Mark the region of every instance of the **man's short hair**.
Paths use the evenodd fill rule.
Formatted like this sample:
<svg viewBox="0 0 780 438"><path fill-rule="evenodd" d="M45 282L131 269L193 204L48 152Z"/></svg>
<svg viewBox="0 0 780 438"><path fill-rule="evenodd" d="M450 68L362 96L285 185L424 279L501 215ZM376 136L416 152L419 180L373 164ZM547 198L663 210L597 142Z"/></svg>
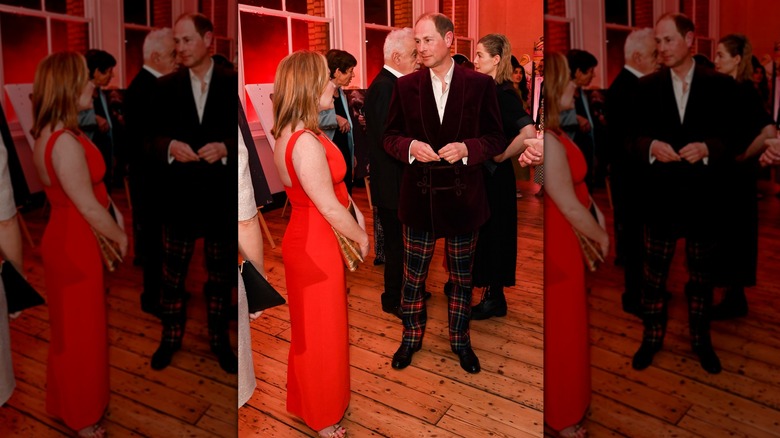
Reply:
<svg viewBox="0 0 780 438"><path fill-rule="evenodd" d="M685 37L688 32L692 32L695 36L695 27L693 21L687 16L685 14L672 12L673 13L667 13L663 15L657 20L656 24L660 23L661 21L666 19L670 19L674 22L677 29L680 34Z"/></svg>
<svg viewBox="0 0 780 438"><path fill-rule="evenodd" d="M627 36L624 47L624 56L627 61L634 53L642 51L646 42L649 41L654 45L655 45L653 29L649 28L638 29L633 31Z"/></svg>
<svg viewBox="0 0 780 438"><path fill-rule="evenodd" d="M426 13L419 17L415 23L416 24L425 19L432 20L438 33L444 38L447 32L454 32L454 26L452 22L446 15L439 13Z"/></svg>
<svg viewBox="0 0 780 438"><path fill-rule="evenodd" d="M384 59L389 59L394 51L401 52L405 51L405 42L408 40L414 40L413 30L410 28L405 28L401 29L397 29L390 32L386 38L384 43L383 50Z"/></svg>
<svg viewBox="0 0 780 438"><path fill-rule="evenodd" d="M117 63L115 58L109 53L105 51L97 49L91 49L86 52L84 56L86 60L89 71L89 78L93 80L95 70L99 70L101 73L105 73L109 69L116 66Z"/></svg>
<svg viewBox="0 0 780 438"><path fill-rule="evenodd" d="M570 73L572 80L575 76L575 72L578 70L584 74L588 69L596 67L598 62L594 55L584 50L576 49L570 49L566 55L567 61L570 69Z"/></svg>
<svg viewBox="0 0 780 438"><path fill-rule="evenodd" d="M177 23L182 20L187 19L192 21L197 32L202 37L208 32L213 32L214 30L213 23L204 15L200 13L184 13L178 17L175 23Z"/></svg>

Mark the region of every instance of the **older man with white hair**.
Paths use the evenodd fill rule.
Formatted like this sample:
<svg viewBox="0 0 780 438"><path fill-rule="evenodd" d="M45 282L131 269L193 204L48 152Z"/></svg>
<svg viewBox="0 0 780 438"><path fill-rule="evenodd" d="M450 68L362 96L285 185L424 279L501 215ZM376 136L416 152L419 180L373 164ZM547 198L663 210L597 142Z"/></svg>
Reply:
<svg viewBox="0 0 780 438"><path fill-rule="evenodd" d="M622 297L622 304L624 312L640 315L642 270L642 256L644 251L643 232L643 223L640 215L633 213L639 210L641 199L637 194L641 184L639 166L636 159L631 153L630 143L634 141L632 127L636 121L631 118L637 103L635 97L640 78L656 70L657 51L653 30L649 28L632 31L627 38L624 47L625 65L608 89L606 104L607 131L610 183L614 212L617 260L623 265L625 288Z"/></svg>
<svg viewBox="0 0 780 438"><path fill-rule="evenodd" d="M157 315L160 301L162 254L162 229L158 197L159 187L159 167L150 155L150 134L152 125L151 114L151 105L155 94L157 78L175 71L177 54L172 29L164 28L151 31L145 38L143 46L144 66L129 85L124 98L124 115L128 138L129 158L129 178L133 217L135 265L143 265L144 289L141 295L141 306L143 311Z"/></svg>
<svg viewBox="0 0 780 438"><path fill-rule="evenodd" d="M364 108L366 122L370 168L373 183L370 188L373 205L377 208L379 221L384 232L384 252L385 256L384 291L381 297L382 309L400 318L401 290L403 275L403 247L402 226L398 216L398 206L403 164L389 155L382 146L382 141L391 98L397 79L418 69L417 51L413 31L410 27L391 31L386 38L384 46L384 65L367 90Z"/></svg>

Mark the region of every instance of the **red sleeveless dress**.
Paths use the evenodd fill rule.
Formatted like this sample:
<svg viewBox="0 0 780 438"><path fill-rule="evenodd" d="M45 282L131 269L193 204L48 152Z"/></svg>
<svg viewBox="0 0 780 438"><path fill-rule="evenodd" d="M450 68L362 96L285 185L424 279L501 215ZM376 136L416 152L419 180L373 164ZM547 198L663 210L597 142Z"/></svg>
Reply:
<svg viewBox="0 0 780 438"><path fill-rule="evenodd" d="M52 210L44 233L41 246L51 335L47 365L46 409L48 413L63 420L69 428L79 430L98 422L106 409L109 397L109 373L107 339L106 302L103 278L103 269L98 244L89 225L63 190L52 165L52 149L59 136L66 132L74 135L83 147L95 196L102 205L108 206L108 196L102 180L105 170L104 158L96 147L86 136L69 131L61 130L53 133L45 147L44 161L51 185L43 187Z"/></svg>
<svg viewBox="0 0 780 438"><path fill-rule="evenodd" d="M549 196L544 196L544 361L544 421L551 427L559 431L580 421L587 410L591 397L591 385L587 299L585 288L585 269L581 250L571 225ZM587 166L584 156L571 139L560 134L559 139L565 148L576 196L582 205L589 206L589 196L585 182Z"/></svg>
<svg viewBox="0 0 780 438"><path fill-rule="evenodd" d="M349 344L345 267L331 226L319 212L301 186L292 164L292 152L299 137L305 130L294 132L288 143L284 160L291 180L291 187L284 187L293 210L283 239L282 248L291 325L291 343L288 361L287 392L287 411L303 419L315 431L340 422L350 401ZM349 200L344 178L346 167L342 154L326 135L320 134L318 138L325 150L335 194L341 204L347 207Z"/></svg>

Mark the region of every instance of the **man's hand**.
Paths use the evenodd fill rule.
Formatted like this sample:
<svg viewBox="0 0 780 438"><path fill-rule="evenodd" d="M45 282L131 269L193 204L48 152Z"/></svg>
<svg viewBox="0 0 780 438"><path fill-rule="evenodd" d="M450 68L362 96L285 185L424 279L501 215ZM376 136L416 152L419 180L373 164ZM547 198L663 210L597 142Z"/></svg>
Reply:
<svg viewBox="0 0 780 438"><path fill-rule="evenodd" d="M522 167L531 166L537 166L543 163L544 142L543 138L530 138L523 141L523 143L528 147L518 156L518 161Z"/></svg>
<svg viewBox="0 0 780 438"><path fill-rule="evenodd" d="M188 144L182 142L177 140L172 140L170 147L170 155L177 161L185 163L188 162L195 162L199 161L199 157L192 149Z"/></svg>
<svg viewBox="0 0 780 438"><path fill-rule="evenodd" d="M227 156L227 149L224 143L220 142L212 142L203 146L198 152L197 156L211 164Z"/></svg>
<svg viewBox="0 0 780 438"><path fill-rule="evenodd" d="M446 145L439 150L438 157L445 160L451 164L455 163L468 156L468 149L464 142L454 142Z"/></svg>
<svg viewBox="0 0 780 438"><path fill-rule="evenodd" d="M430 145L424 142L418 141L414 141L410 147L410 153L412 157L421 162L430 162L439 161L439 156L433 150Z"/></svg>
<svg viewBox="0 0 780 438"><path fill-rule="evenodd" d="M759 159L759 163L763 166L771 166L780 165L780 138L771 138L773 139L768 139L763 143L768 147L762 154Z"/></svg>
<svg viewBox="0 0 780 438"><path fill-rule="evenodd" d="M587 133L591 131L591 126L587 118L583 116L579 115L577 115L577 121L579 126L579 130L584 133Z"/></svg>
<svg viewBox="0 0 780 438"><path fill-rule="evenodd" d="M336 115L337 122L341 133L345 133L349 131L350 130L350 126L349 122L346 118L339 116L341 115Z"/></svg>
<svg viewBox="0 0 780 438"><path fill-rule="evenodd" d="M110 126L106 118L97 115L95 116L98 129L101 133L105 133L109 131L110 127Z"/></svg>
<svg viewBox="0 0 780 438"><path fill-rule="evenodd" d="M666 163L671 162L681 161L681 157L676 153L670 144L658 140L654 140L650 147L650 154L655 157L658 161Z"/></svg>
<svg viewBox="0 0 780 438"><path fill-rule="evenodd" d="M694 142L688 144L679 151L680 158L684 159L689 162L693 164L706 157L710 154L705 143L701 142Z"/></svg>

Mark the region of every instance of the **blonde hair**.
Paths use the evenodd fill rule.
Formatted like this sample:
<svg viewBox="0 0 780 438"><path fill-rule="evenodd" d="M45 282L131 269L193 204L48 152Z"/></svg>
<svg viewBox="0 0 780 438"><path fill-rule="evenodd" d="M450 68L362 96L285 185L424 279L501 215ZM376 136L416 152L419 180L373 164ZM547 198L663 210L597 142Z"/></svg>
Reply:
<svg viewBox="0 0 780 438"><path fill-rule="evenodd" d="M289 125L293 125L299 120L304 123L304 128L319 134L318 119L318 103L329 78L328 63L322 54L311 51L297 51L283 58L277 68L274 83L272 106L274 118L274 124L271 132L275 139L279 138L283 129Z"/></svg>
<svg viewBox="0 0 780 438"><path fill-rule="evenodd" d="M44 127L50 124L54 125L61 122L66 129L78 131L78 102L81 94L89 79L89 73L85 58L79 53L72 51L52 53L39 63L35 73L32 96L33 122L31 133L37 139Z"/></svg>
<svg viewBox="0 0 780 438"><path fill-rule="evenodd" d="M500 60L496 67L495 82L499 84L506 82L511 82L512 78L513 70L511 63L511 44L505 35L501 34L489 34L482 37L477 44L482 44L490 56L499 56Z"/></svg>
<svg viewBox="0 0 780 438"><path fill-rule="evenodd" d="M558 52L553 52L545 55L544 107L545 111L545 129L557 130L560 126L560 99L570 80L570 71L567 59L564 55Z"/></svg>

